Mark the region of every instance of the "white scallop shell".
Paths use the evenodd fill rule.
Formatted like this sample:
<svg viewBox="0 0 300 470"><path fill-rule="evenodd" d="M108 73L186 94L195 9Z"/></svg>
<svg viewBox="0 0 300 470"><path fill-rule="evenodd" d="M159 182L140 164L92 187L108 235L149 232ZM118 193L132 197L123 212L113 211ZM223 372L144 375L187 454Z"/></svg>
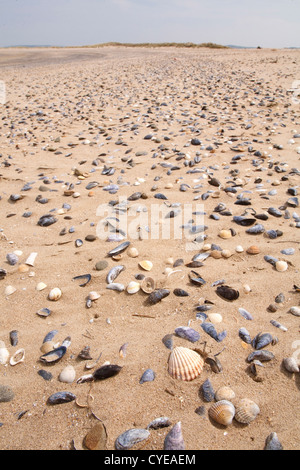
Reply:
<svg viewBox="0 0 300 470"><path fill-rule="evenodd" d="M211 418L216 422L224 426L227 426L231 424L235 415L235 408L233 404L229 401L225 400L222 400L215 403L209 408L208 413Z"/></svg>
<svg viewBox="0 0 300 470"><path fill-rule="evenodd" d="M10 359L10 365L14 366L25 361L25 351L22 347L21 349L18 349Z"/></svg>
<svg viewBox="0 0 300 470"><path fill-rule="evenodd" d="M51 290L48 297L49 297L49 300L53 301L57 301L61 298L62 294L62 292L59 288L55 288Z"/></svg>
<svg viewBox="0 0 300 470"><path fill-rule="evenodd" d="M190 381L194 379L199 376L203 368L204 361L200 355L195 351L188 348L182 347L176 347L170 354L168 364L168 371L170 375L174 378L179 379L185 381Z"/></svg>

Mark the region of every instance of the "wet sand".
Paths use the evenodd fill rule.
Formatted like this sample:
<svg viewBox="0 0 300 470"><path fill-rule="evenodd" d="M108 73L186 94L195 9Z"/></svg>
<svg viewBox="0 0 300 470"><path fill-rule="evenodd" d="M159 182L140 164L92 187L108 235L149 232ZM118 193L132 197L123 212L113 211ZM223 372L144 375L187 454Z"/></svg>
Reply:
<svg viewBox="0 0 300 470"><path fill-rule="evenodd" d="M165 435L180 421L186 450L263 450L267 436L276 431L284 450L299 450L299 373L288 373L282 365L283 359L294 355L299 362L299 318L288 311L299 304L299 293L293 286L299 286L299 208L286 203L299 192L299 164L300 128L299 105L293 101L292 84L299 79L300 52L296 50L223 50L143 49L118 47L97 49L0 50L0 79L6 83L7 102L1 106L0 141L0 268L8 272L0 282L1 309L0 336L11 357L18 348L25 348L25 362L15 365L1 365L0 386L9 386L15 396L10 402L0 404L0 448L4 450L48 450L80 448L87 432L101 419L107 430L107 450L113 450L118 436L130 428L146 428L156 417L167 416L173 424L169 427L151 431L142 449L163 450ZM208 378L215 390L227 384L235 393L234 404L244 397L253 400L260 408L260 414L247 426L235 420L226 429L207 416L212 403L205 403L199 389ZM138 258L131 258L126 251L115 261L106 254L122 242L109 242L97 235L105 216L102 212L111 201L126 200L137 191L144 196L129 203L128 221L132 222L129 240L138 251ZM163 222L165 216L149 217L158 205L168 211L203 210L206 240L192 243L193 250L187 250L187 238L150 237ZM161 340L168 334L173 334L173 345L200 349L219 359L223 370L217 373L205 362L201 375L189 382L173 379L168 372L169 351ZM127 287L137 273L152 277L159 286L169 290L171 294L155 305L147 304L148 295L141 291L133 294L108 290L106 277L110 269L118 264L126 267L115 281ZM269 332L275 340L267 348L275 357L258 368L258 378L251 372L247 358L254 348L239 338L239 329L247 328L252 340L260 332ZM104 381L77 383L78 379L89 372L78 355L87 345L94 360L102 353L98 367L107 361L123 367L119 374ZM71 343L61 361L50 365L41 362L41 346L46 334L57 330L54 340L59 345L69 336ZM204 331L196 307L207 301L213 303L209 313L221 313L223 322L213 324L218 333L226 331L226 337L219 343ZM244 215L246 210L249 218L265 213L268 220L255 220L264 225L264 232L250 235L232 217ZM230 302L219 297L213 284L220 280L240 293L238 299ZM61 390L73 393L78 400L59 405L48 405L48 397ZM174 335L175 328L188 325L200 333L200 340L194 343ZM57 377L68 364L76 370L76 380L70 384L61 383ZM281 273L265 259L266 254L287 262L287 270ZM195 255L204 252L211 254L199 268L186 267ZM23 273L20 269L32 251L38 253L34 267ZM206 282L201 288L190 282L190 270L195 270ZM139 384L141 375L150 367L155 373L155 381ZM48 213L58 220L49 227L40 227L37 222ZM62 289L62 297L56 302L49 302L48 295L54 286ZM73 277L90 273L93 278L85 288ZM86 298L91 291L97 291L101 297L87 309ZM8 265L6 255L19 250L17 265ZM154 265L149 273L142 270L137 263L149 259ZM9 338L12 330L18 330L18 346L11 346ZM229 250L229 258L212 253L215 244L222 250ZM52 373L53 379L47 382L37 373L42 369ZM97 271L94 266L100 259L109 262L105 270ZM36 314L43 307L53 312L46 319ZM219 238L222 229L232 230L230 239ZM190 296L176 297L174 288L184 289ZM260 249L254 256L245 251L253 244ZM245 308L254 319L248 320L238 311ZM8 285L17 289L11 296L4 294ZM249 205L236 204L239 198L250 199ZM268 237L268 230L281 231L275 238ZM281 250L294 248L294 255L281 254ZM275 327L270 320L278 321L287 331ZM126 356L120 355L120 347L127 343ZM42 291L35 289L41 281L48 286ZM170 260L184 259L175 269ZM282 293L284 302L276 303L274 298ZM112 193L106 190L109 184L118 185ZM276 208L281 214L277 217L267 211ZM157 193L165 194L167 200L155 199ZM21 195L22 199L12 202L10 195ZM96 236L93 242L85 241L88 235ZM84 241L81 247L74 246L77 239ZM219 181L217 186L210 184L212 177ZM41 205L40 198L47 198L48 202ZM203 415L195 413L203 405ZM267 307L276 304L273 312Z"/></svg>

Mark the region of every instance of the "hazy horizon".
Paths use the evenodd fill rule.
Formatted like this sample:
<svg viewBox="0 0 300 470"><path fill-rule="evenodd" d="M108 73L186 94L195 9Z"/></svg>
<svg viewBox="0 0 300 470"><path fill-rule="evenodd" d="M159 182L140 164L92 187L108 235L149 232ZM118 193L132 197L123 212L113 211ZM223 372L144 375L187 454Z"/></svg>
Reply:
<svg viewBox="0 0 300 470"><path fill-rule="evenodd" d="M232 45L246 47L281 48L300 47L299 27L300 9L300 0L253 0L249 3L238 0L64 0L54 0L50 2L45 0L0 0L0 47L33 46L50 46L55 47L82 46L115 42L136 44L141 43L161 43L168 42L200 44L210 42L223 45Z"/></svg>

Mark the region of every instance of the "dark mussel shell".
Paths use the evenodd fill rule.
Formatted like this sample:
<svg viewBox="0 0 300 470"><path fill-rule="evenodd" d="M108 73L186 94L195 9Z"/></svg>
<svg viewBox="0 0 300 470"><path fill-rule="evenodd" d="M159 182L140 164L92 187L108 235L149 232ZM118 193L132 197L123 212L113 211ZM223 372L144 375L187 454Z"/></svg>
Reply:
<svg viewBox="0 0 300 470"><path fill-rule="evenodd" d="M54 349L54 350L47 353L40 357L40 360L45 363L53 363L57 362L62 359L62 358L66 353L67 349L68 348L64 346L60 346L59 348Z"/></svg>
<svg viewBox="0 0 300 470"><path fill-rule="evenodd" d="M206 282L197 272L193 271L192 270L189 274L189 278L192 284L199 286L202 286L207 283Z"/></svg>
<svg viewBox="0 0 300 470"><path fill-rule="evenodd" d="M218 286L216 290L217 294L223 299L229 301L233 301L238 299L239 297L239 292L236 290L230 287L225 285L220 285L222 286Z"/></svg>
<svg viewBox="0 0 300 470"><path fill-rule="evenodd" d="M84 287L91 281L92 277L90 274L85 274L87 275L82 275L74 277L73 280L73 281L76 280L84 280L85 282L81 284L79 284L80 287Z"/></svg>
<svg viewBox="0 0 300 470"><path fill-rule="evenodd" d="M157 304L160 301L166 297L170 294L170 291L166 289L157 289L150 294L148 298L148 302L153 305Z"/></svg>
<svg viewBox="0 0 300 470"><path fill-rule="evenodd" d="M42 227L47 227L57 222L58 219L48 214L41 217L38 222L38 225Z"/></svg>
<svg viewBox="0 0 300 470"><path fill-rule="evenodd" d="M151 369L147 369L142 375L141 379L140 379L139 383L142 384L146 382L151 382L155 380L155 376L156 376L155 372Z"/></svg>
<svg viewBox="0 0 300 470"><path fill-rule="evenodd" d="M96 370L93 374L94 381L95 380L104 380L112 377L118 374L122 369L122 367L118 365L114 364L109 364L101 367Z"/></svg>
<svg viewBox="0 0 300 470"><path fill-rule="evenodd" d="M130 243L131 242L127 241L125 242L108 252L108 256L115 256L123 252L129 247Z"/></svg>
<svg viewBox="0 0 300 470"><path fill-rule="evenodd" d="M269 333L260 333L254 337L251 343L252 346L255 350L259 350L263 348L272 343L273 339L272 335Z"/></svg>
<svg viewBox="0 0 300 470"><path fill-rule="evenodd" d="M73 401L76 400L76 396L73 393L65 391L61 391L63 392L58 392L52 395L48 398L48 404L53 405L68 403Z"/></svg>
<svg viewBox="0 0 300 470"><path fill-rule="evenodd" d="M214 401L215 393L215 392L211 383L209 379L208 379L201 385L200 389L200 393L203 398L204 401L206 402L210 402Z"/></svg>
<svg viewBox="0 0 300 470"><path fill-rule="evenodd" d="M175 288L173 292L175 296L182 297L190 296L189 295L189 293L184 290L179 288Z"/></svg>
<svg viewBox="0 0 300 470"><path fill-rule="evenodd" d="M227 335L226 331L222 331L224 332L218 334L215 328L212 323L208 322L203 322L201 325L202 329L217 342L221 342Z"/></svg>
<svg viewBox="0 0 300 470"><path fill-rule="evenodd" d="M0 280L2 280L6 277L7 273L7 271L3 269L0 269Z"/></svg>
<svg viewBox="0 0 300 470"><path fill-rule="evenodd" d="M241 226L249 226L253 225L256 221L256 219L251 218L247 218L240 216L234 216L233 219L234 222Z"/></svg>

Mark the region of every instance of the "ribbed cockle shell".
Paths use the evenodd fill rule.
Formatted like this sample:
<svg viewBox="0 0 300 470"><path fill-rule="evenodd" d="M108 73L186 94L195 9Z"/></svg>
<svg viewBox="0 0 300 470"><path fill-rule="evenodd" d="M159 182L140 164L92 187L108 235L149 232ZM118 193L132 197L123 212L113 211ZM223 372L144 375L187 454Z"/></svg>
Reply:
<svg viewBox="0 0 300 470"><path fill-rule="evenodd" d="M204 362L201 356L195 351L188 348L182 347L176 347L170 354L168 364L168 372L173 378L178 379L185 381L189 381L193 380L200 375L202 371Z"/></svg>

